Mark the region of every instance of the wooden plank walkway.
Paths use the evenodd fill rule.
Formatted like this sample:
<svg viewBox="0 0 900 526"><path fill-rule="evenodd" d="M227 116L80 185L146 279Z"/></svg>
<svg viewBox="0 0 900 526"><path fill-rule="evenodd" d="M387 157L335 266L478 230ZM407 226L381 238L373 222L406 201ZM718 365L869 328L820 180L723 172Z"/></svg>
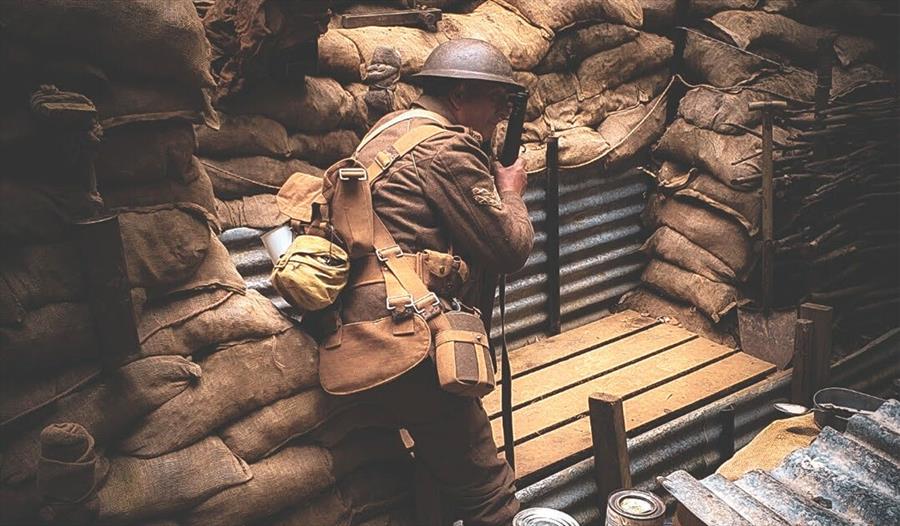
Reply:
<svg viewBox="0 0 900 526"><path fill-rule="evenodd" d="M511 364L513 375L513 406L517 477L520 481L533 481L574 459L587 456L592 444L588 408L588 396L596 391L622 396L627 434L632 436L673 419L712 400L729 394L765 377L776 370L773 365L698 336L679 327L661 323L632 311L625 311L511 352ZM503 445L503 433L500 415L501 386L482 401L490 417L498 449Z"/></svg>

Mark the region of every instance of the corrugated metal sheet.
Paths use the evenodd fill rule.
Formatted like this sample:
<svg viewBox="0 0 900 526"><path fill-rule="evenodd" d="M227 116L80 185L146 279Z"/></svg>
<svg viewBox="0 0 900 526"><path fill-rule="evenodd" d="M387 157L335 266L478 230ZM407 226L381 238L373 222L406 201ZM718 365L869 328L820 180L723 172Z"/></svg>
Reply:
<svg viewBox="0 0 900 526"><path fill-rule="evenodd" d="M790 372L785 372L767 379L736 393L628 440L628 449L631 462L632 480L636 488L651 491L660 489L656 478L681 469L700 477L709 474L725 460L717 450L723 429L718 417L720 411L729 406L734 407L734 428L735 448L743 447L763 428L779 415L771 404L790 397ZM565 511L577 519L582 526L599 526L599 512L593 473L593 458L588 458L545 479L522 489L517 494L523 505L531 507L549 507ZM832 384L880 395L890 395L892 379L900 377L900 329L895 329L833 365L832 370Z"/></svg>
<svg viewBox="0 0 900 526"><path fill-rule="evenodd" d="M900 524L900 401L888 400L873 415L856 415L851 418L844 434L826 426L809 447L795 450L776 468L770 471L753 470L732 482L719 475L713 475L699 481L683 470L663 478L662 484L671 494L699 519L709 525L751 525L766 524L809 525L852 524L875 525Z"/></svg>
<svg viewBox="0 0 900 526"><path fill-rule="evenodd" d="M561 316L564 330L579 326L604 316L617 298L638 284L643 262L638 250L646 236L640 225L640 216L645 204L644 194L648 188L647 178L636 168L617 173L599 174L594 170L560 174L560 206ZM544 182L543 176L530 177L525 199L536 233L535 247L524 268L507 278L507 337L512 348L547 335L547 233ZM268 279L272 266L259 239L261 231L244 227L225 231L221 237L240 273L251 287L271 299L282 310L296 315L271 286ZM493 337L499 336L499 309L495 309Z"/></svg>

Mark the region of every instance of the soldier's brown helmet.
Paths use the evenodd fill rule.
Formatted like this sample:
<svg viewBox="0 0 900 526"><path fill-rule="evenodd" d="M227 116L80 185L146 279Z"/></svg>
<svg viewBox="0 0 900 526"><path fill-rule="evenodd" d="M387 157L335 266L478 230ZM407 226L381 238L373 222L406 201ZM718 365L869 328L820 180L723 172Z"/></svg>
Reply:
<svg viewBox="0 0 900 526"><path fill-rule="evenodd" d="M428 57L421 71L411 76L416 79L441 78L482 80L500 83L514 90L519 90L524 88L512 78L513 69L507 57L493 45L483 40L467 38L462 38L444 42L434 49Z"/></svg>

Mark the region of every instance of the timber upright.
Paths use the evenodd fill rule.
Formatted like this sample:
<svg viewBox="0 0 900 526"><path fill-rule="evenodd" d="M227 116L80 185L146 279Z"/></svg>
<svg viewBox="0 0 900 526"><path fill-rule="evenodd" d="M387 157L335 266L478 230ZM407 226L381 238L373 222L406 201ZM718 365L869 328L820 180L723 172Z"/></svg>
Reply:
<svg viewBox="0 0 900 526"><path fill-rule="evenodd" d="M413 438L419 469L434 481L440 493L439 505L417 507L422 513L416 523L442 525L461 519L466 526L508 525L519 508L514 489L515 475L507 462L498 456L490 424L479 398L495 387L488 335L480 312L491 313L497 275L521 269L532 249L534 234L522 197L527 181L521 158L506 167L492 160L490 143L498 124L509 117L512 94L525 92L512 78L512 67L503 53L484 41L460 38L437 46L416 78L424 92L411 109L386 115L366 134L353 157L330 167L321 183L321 196L294 208L295 225L321 217L322 231L347 252L351 263L349 282L334 305L306 316L310 330L320 336L320 380L325 391L338 395L352 395L385 408ZM283 212L293 196L310 195L297 187L317 183L300 173L289 180L278 197Z"/></svg>

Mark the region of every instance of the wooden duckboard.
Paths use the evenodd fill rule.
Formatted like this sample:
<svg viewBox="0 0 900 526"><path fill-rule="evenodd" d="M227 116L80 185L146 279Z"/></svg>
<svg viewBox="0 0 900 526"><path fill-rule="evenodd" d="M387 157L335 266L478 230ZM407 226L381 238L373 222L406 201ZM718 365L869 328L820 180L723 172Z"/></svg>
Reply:
<svg viewBox="0 0 900 526"><path fill-rule="evenodd" d="M588 398L591 393L601 392L622 397L626 430L629 437L662 424L715 399L723 397L763 378L776 371L773 365L698 336L677 326L661 323L632 311L625 311L512 352L514 433L516 446L516 474L519 481L532 481L567 462L587 455L592 445L590 422L588 416ZM502 448L503 436L500 414L500 393L502 385L482 401L491 421L498 448Z"/></svg>

